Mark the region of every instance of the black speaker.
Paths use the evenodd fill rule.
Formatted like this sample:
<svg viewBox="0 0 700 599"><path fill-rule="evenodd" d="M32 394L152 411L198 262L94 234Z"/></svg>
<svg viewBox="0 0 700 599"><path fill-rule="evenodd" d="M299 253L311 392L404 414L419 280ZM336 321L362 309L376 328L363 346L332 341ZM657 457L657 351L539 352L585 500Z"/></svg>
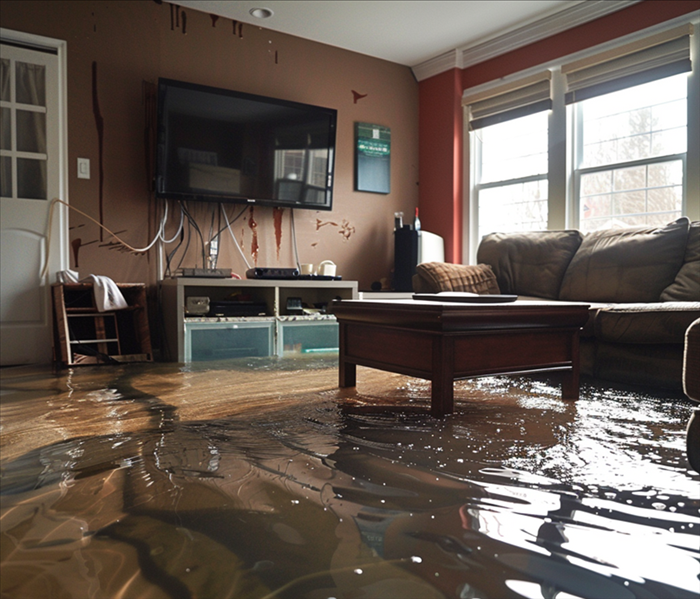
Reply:
<svg viewBox="0 0 700 599"><path fill-rule="evenodd" d="M420 231L416 231L408 225L404 225L403 228L394 231L395 239L395 258L393 288L396 291L413 291L412 282L412 278L415 273L418 260L418 243Z"/></svg>

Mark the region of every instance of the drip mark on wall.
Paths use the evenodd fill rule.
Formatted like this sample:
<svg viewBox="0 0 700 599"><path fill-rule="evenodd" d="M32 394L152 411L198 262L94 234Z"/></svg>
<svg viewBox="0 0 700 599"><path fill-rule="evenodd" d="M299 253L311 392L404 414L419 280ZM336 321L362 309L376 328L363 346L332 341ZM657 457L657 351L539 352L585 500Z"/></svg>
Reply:
<svg viewBox="0 0 700 599"><path fill-rule="evenodd" d="M81 238L76 238L71 241L71 245L73 252L74 262L74 266L77 270L79 267L79 253L81 248L98 242L95 240L85 243L83 243ZM82 224L74 228L80 228L86 225Z"/></svg>
<svg viewBox="0 0 700 599"><path fill-rule="evenodd" d="M103 153L104 131L104 120L100 111L97 86L97 63L93 60L92 67L92 84L93 110L98 137L98 182L99 190L98 194L99 206L99 220L100 224L104 225L103 210L103 190L104 176ZM99 237L101 242L103 239L103 229L100 227Z"/></svg>
<svg viewBox="0 0 700 599"><path fill-rule="evenodd" d="M354 90L350 90L352 91L354 104L357 104L358 100L365 98L369 94L361 94Z"/></svg>
<svg viewBox="0 0 700 599"><path fill-rule="evenodd" d="M255 207L251 206L250 211L250 215L248 225L252 232L251 249L251 254L253 258L256 265L257 265L257 261L259 248L258 242L257 231L257 223L254 218L254 208Z"/></svg>
<svg viewBox="0 0 700 599"><path fill-rule="evenodd" d="M275 51L275 64L278 64L278 51Z"/></svg>
<svg viewBox="0 0 700 599"><path fill-rule="evenodd" d="M348 221L344 219L340 225L338 223L331 221L323 221L317 218L316 221L316 231L320 230L322 227L330 225L334 227L338 227L338 233L347 241L356 231L355 227L351 225Z"/></svg>
<svg viewBox="0 0 700 599"><path fill-rule="evenodd" d="M273 209L274 227L276 243L276 251L277 259L279 262L281 245L282 233L282 222L283 218L284 210L283 208L275 207Z"/></svg>
<svg viewBox="0 0 700 599"><path fill-rule="evenodd" d="M212 22L212 27L216 27L216 24L219 18L219 16L217 15L212 15L214 14L210 15Z"/></svg>
<svg viewBox="0 0 700 599"><path fill-rule="evenodd" d="M74 266L76 269L79 268L79 251L82 242L81 238L76 238L71 241L71 244L73 252L74 262Z"/></svg>
<svg viewBox="0 0 700 599"><path fill-rule="evenodd" d="M182 17L182 31L183 35L186 34L186 28L187 18L186 14L184 10L181 12L180 6L170 4L171 31L175 29L180 27L180 17Z"/></svg>
<svg viewBox="0 0 700 599"><path fill-rule="evenodd" d="M343 219L343 220L338 232L347 241L356 231L355 227L350 224L347 220Z"/></svg>
<svg viewBox="0 0 700 599"><path fill-rule="evenodd" d="M321 229L323 227L329 225L336 227L338 226L338 224L332 221L328 221L324 222L320 219L316 218L316 229L317 231Z"/></svg>

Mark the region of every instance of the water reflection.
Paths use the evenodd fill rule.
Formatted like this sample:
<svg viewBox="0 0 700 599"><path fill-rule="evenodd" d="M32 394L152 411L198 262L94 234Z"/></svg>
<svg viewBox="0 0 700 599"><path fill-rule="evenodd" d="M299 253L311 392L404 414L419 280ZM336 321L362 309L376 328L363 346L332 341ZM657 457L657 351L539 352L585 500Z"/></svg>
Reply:
<svg viewBox="0 0 700 599"><path fill-rule="evenodd" d="M231 597L240 598L417 597L639 598L698 597L700 551L699 476L688 470L683 457L684 424L693 406L679 398L657 397L585 385L579 402L564 402L550 382L513 378L493 378L457 383L458 413L444 420L434 420L424 412L430 389L421 381L405 378L378 379L352 393L335 390L336 370L319 362L303 372L267 361L232 369L167 370L163 367L74 370L64 379L4 379L2 486L2 594L11 597ZM34 432L32 449L18 450Z"/></svg>

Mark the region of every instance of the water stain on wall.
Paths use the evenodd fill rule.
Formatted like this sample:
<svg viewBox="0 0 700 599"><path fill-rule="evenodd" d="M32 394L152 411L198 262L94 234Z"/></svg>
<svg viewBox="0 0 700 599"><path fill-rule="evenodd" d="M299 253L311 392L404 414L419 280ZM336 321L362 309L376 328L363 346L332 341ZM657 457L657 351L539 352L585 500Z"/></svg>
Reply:
<svg viewBox="0 0 700 599"><path fill-rule="evenodd" d="M73 251L74 265L75 269L79 268L79 252L82 242L81 238L76 238L71 241L71 246Z"/></svg>
<svg viewBox="0 0 700 599"><path fill-rule="evenodd" d="M276 244L276 253L277 259L279 262L280 256L281 243L282 235L282 224L284 209L278 207L274 207L273 210L274 228Z"/></svg>
<svg viewBox="0 0 700 599"><path fill-rule="evenodd" d="M93 60L92 67L92 87L93 109L98 138L98 182L99 190L98 194L99 204L99 220L100 224L104 225L103 202L104 166L103 162L104 130L104 120L101 114L99 103L97 84L97 62ZM99 237L101 242L103 239L103 233L100 227Z"/></svg>
<svg viewBox="0 0 700 599"><path fill-rule="evenodd" d="M250 216L248 221L248 225L252 232L251 249L251 254L257 266L257 262L259 249L257 231L257 227L258 225L254 218L254 207L251 206L250 211Z"/></svg>
<svg viewBox="0 0 700 599"><path fill-rule="evenodd" d="M320 230L323 226L332 226L338 228L338 233L347 241L356 231L355 227L351 225L351 223L345 219L342 220L341 225L333 221L323 221L317 217L316 222L316 231Z"/></svg>
<svg viewBox="0 0 700 599"><path fill-rule="evenodd" d="M361 94L355 90L351 90L353 95L353 101L356 105L358 101L368 96L368 94Z"/></svg>
<svg viewBox="0 0 700 599"><path fill-rule="evenodd" d="M220 16L212 14L210 15L212 22L212 27L216 27L216 24Z"/></svg>
<svg viewBox="0 0 700 599"><path fill-rule="evenodd" d="M331 221L325 221L325 222L318 218L316 220L316 229L317 231L321 229L322 227L330 225L336 227L339 225L335 222Z"/></svg>
<svg viewBox="0 0 700 599"><path fill-rule="evenodd" d="M350 224L346 219L343 219L338 232L341 234L346 241L353 235L356 231L355 227Z"/></svg>

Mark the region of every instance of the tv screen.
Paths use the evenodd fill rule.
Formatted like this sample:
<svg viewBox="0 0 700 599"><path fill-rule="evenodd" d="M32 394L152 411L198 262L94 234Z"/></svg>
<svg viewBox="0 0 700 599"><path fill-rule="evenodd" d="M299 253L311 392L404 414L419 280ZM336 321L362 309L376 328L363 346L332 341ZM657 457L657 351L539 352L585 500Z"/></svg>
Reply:
<svg viewBox="0 0 700 599"><path fill-rule="evenodd" d="M158 88L157 147L155 188L157 197L184 200L247 203L324 210L332 210L335 135L337 110L160 78Z"/></svg>

